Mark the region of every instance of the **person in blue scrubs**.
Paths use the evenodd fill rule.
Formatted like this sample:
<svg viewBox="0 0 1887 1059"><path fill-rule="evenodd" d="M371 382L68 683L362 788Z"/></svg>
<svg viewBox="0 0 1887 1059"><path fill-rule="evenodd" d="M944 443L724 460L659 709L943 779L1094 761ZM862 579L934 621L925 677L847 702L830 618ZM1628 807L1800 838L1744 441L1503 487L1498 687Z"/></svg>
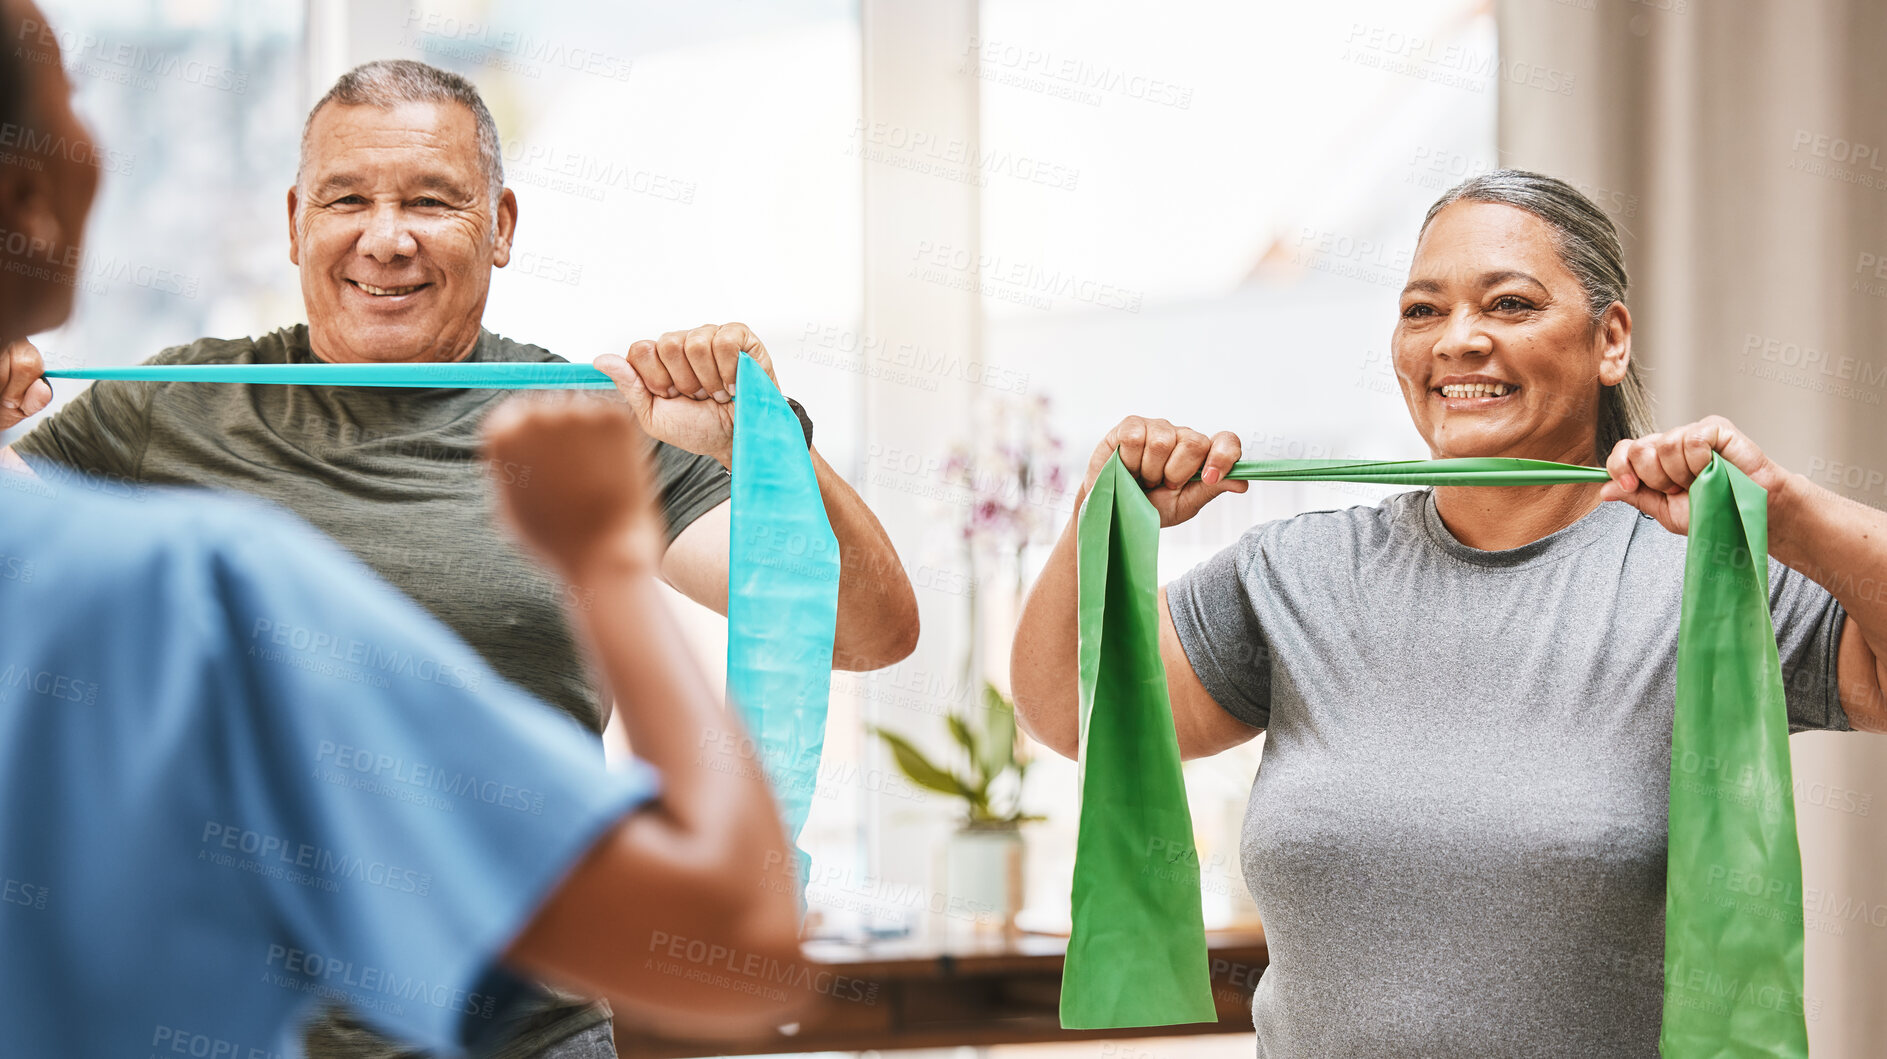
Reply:
<svg viewBox="0 0 1887 1059"><path fill-rule="evenodd" d="M667 617L653 576L662 546L642 438L624 406L571 395L507 404L485 426L488 459L517 473L495 475L502 514L586 605L575 614L640 760L612 774L576 724L502 680L445 627L301 522L251 502L87 479L0 473L0 1017L0 1051L19 1056L203 1055L248 1059L293 1053L289 1030L318 1001L341 1001L387 1032L432 1050L474 1050L499 1036L524 975L610 998L621 1015L676 1032L724 1034L788 1021L807 993L786 839L759 771L739 756L744 741ZM0 237L0 341L56 326L69 313L77 253L96 178L87 132L72 114L56 45L35 44L44 17L23 0L3 0L3 32L35 46L0 49L0 124L28 132L1 168ZM47 400L42 381L0 376L0 410L29 413Z"/></svg>

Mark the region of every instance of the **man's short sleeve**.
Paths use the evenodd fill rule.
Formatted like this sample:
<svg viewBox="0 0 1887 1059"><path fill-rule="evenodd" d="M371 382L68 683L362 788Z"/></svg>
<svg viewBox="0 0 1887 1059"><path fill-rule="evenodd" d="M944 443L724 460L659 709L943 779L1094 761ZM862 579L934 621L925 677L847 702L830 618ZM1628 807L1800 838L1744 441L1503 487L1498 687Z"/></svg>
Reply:
<svg viewBox="0 0 1887 1059"><path fill-rule="evenodd" d="M1239 721L1260 729L1269 726L1271 670L1266 642L1242 574L1259 556L1263 527L1259 527L1166 586L1167 600L1178 638L1198 678L1217 703Z"/></svg>
<svg viewBox="0 0 1887 1059"><path fill-rule="evenodd" d="M1791 731L1816 730L1849 731L1851 726L1840 702L1837 675L1840 638L1848 615L1831 593L1804 575L1772 559L1769 563L1770 604L1787 701Z"/></svg>
<svg viewBox="0 0 1887 1059"><path fill-rule="evenodd" d="M677 447L657 442L655 455L657 482L668 538L670 543L697 518L729 499L731 495L730 479L726 470L712 458L691 453Z"/></svg>
<svg viewBox="0 0 1887 1059"><path fill-rule="evenodd" d="M100 477L135 480L149 439L151 405L158 383L103 380L92 383L11 446L36 471L46 470L46 462ZM154 365L190 362L193 358L193 346L170 347L144 363ZM54 384L80 385L65 379Z"/></svg>
<svg viewBox="0 0 1887 1059"><path fill-rule="evenodd" d="M98 381L73 398L13 445L13 450L38 472L48 463L96 476L133 480L148 437L148 409L152 384L120 381Z"/></svg>
<svg viewBox="0 0 1887 1059"><path fill-rule="evenodd" d="M358 570L332 543L297 523L259 516L221 541L218 596L232 655L221 662L218 728L226 734L227 827L257 836L271 871L306 884L271 887L276 935L268 941L268 972L307 992L348 1005L384 1032L431 1049L456 1049L486 1036L509 998L494 963L564 876L615 822L653 794L656 778L644 764L611 774L594 742L578 725L498 677L472 650L416 604Z"/></svg>

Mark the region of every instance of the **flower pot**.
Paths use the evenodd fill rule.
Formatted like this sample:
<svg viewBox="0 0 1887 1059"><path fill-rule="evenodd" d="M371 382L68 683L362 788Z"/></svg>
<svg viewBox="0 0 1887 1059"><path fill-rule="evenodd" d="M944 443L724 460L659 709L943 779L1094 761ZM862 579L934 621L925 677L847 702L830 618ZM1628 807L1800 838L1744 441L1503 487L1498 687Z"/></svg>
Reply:
<svg viewBox="0 0 1887 1059"><path fill-rule="evenodd" d="M944 912L952 933L1014 934L1016 914L1024 903L1023 871L1025 844L1018 827L964 828L955 831L945 849L947 903Z"/></svg>

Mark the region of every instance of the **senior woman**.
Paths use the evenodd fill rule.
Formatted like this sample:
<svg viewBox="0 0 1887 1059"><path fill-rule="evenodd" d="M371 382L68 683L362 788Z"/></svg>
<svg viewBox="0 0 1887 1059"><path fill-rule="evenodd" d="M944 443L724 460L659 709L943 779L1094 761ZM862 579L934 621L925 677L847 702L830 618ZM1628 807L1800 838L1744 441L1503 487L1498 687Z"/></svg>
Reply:
<svg viewBox="0 0 1887 1059"><path fill-rule="evenodd" d="M1855 591L1860 572L1887 569L1887 516L1829 493L1779 466L1721 417L1653 435L1634 363L1622 252L1612 223L1589 200L1561 180L1501 170L1454 187L1426 215L1392 338L1394 366L1411 417L1435 457L1518 457L1607 466L1613 480L1601 485L1439 488L1401 493L1375 506L1311 513L1261 525L1160 592L1161 649L1182 756L1205 756L1268 733L1241 840L1242 866L1266 926L1271 959L1252 1004L1260 1057L1653 1055L1660 1027L1667 799L1676 648L1690 485L1716 451L1768 491L1771 603L1794 729L1887 729L1878 659L1887 654L1887 599ZM1077 748L1076 542L1072 522L1027 602L1013 648L1013 689L1025 729L1069 757ZM1188 520L1215 496L1247 487L1224 477L1241 452L1237 438L1129 416L1094 449L1087 487L1116 449L1169 526Z"/></svg>

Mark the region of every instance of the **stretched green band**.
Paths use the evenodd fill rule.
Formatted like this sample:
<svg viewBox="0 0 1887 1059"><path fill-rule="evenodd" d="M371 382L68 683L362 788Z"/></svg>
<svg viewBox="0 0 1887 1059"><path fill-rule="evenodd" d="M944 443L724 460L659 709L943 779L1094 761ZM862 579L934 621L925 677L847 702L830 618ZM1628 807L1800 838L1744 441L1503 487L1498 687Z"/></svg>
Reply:
<svg viewBox="0 0 1887 1059"><path fill-rule="evenodd" d="M1492 457L1427 460L1371 461L1337 460L1249 460L1236 462L1227 478L1258 481L1287 480L1334 481L1393 484L1434 485L1524 486L1603 482L1611 477L1604 469L1537 460Z"/></svg>
<svg viewBox="0 0 1887 1059"><path fill-rule="evenodd" d="M1718 456L1689 489L1690 522L1678 648L1669 802L1664 1003L1660 1048L1663 1056L1806 1056L1800 856L1795 833L1786 704L1767 595L1766 493ZM1062 1024L1069 1028L1119 1028L1216 1021L1203 931L1198 862L1158 638L1157 578L1158 515L1116 454L1104 468L1078 517L1081 808L1071 900L1073 916L1061 997ZM1428 461L1251 461L1238 464L1231 477L1249 480L1333 480L1407 484L1512 486L1602 482L1602 469L1525 460L1473 459Z"/></svg>
<svg viewBox="0 0 1887 1059"><path fill-rule="evenodd" d="M456 363L151 365L82 369L45 370L44 377L59 379L252 384L282 384L416 388L547 389L559 388L608 389L615 387L609 377L592 365L560 362Z"/></svg>

